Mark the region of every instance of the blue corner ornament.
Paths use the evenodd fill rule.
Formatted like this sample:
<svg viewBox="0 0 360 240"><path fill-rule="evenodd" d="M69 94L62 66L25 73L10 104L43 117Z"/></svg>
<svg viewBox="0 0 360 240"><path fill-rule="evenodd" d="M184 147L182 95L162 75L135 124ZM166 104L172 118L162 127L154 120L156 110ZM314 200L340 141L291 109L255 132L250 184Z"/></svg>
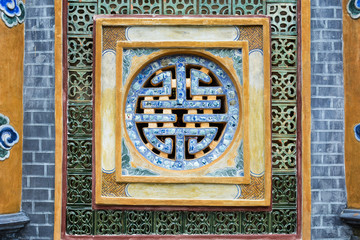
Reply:
<svg viewBox="0 0 360 240"><path fill-rule="evenodd" d="M347 10L350 15L353 19L357 19L360 18L360 0L349 0L348 4L347 5Z"/></svg>
<svg viewBox="0 0 360 240"><path fill-rule="evenodd" d="M9 158L11 149L19 140L19 136L15 129L10 125L8 124L10 123L9 119L5 116L1 114L0 115L0 161L2 161L8 158Z"/></svg>
<svg viewBox="0 0 360 240"><path fill-rule="evenodd" d="M11 28L15 26L24 22L25 16L25 4L20 0L0 0L0 12L1 18L7 27Z"/></svg>
<svg viewBox="0 0 360 240"><path fill-rule="evenodd" d="M360 124L358 124L354 127L355 137L357 140L358 141L360 141Z"/></svg>

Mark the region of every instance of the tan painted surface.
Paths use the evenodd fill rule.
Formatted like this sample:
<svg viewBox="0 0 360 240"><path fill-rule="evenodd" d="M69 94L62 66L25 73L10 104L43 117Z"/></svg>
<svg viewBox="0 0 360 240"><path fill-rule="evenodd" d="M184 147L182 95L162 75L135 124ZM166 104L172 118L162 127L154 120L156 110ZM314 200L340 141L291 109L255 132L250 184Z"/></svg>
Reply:
<svg viewBox="0 0 360 240"><path fill-rule="evenodd" d="M353 20L349 15L345 7L343 7L343 30L344 52L344 77L345 99L345 158L346 180L348 204L348 208L360 208L360 142L355 139L354 130L354 126L360 122L360 89L359 85L360 81L360 20ZM343 0L343 6L346 6L348 1Z"/></svg>
<svg viewBox="0 0 360 240"><path fill-rule="evenodd" d="M302 225L302 239L309 240L311 239L311 67L310 50L311 42L310 19L311 9L310 0L303 0L301 3L301 31L302 35L301 40L302 51L301 54L302 60L301 64L302 88L301 96L302 106L302 120L301 118L302 126L302 151L301 153L302 159L302 217L301 215Z"/></svg>
<svg viewBox="0 0 360 240"><path fill-rule="evenodd" d="M62 216L61 212L62 208L62 168L63 146L63 111L62 86L63 82L62 73L63 69L62 58L62 0L58 0L54 2L55 6L55 132L56 136L55 149L55 191L54 224L54 239L56 240L60 239L61 235L61 222Z"/></svg>
<svg viewBox="0 0 360 240"><path fill-rule="evenodd" d="M134 26L134 27L128 27L126 36L128 41L159 41L163 40L168 41L234 41L239 37L237 28L234 26L223 26L219 27L199 26L194 27L188 26L177 26L173 27L161 26Z"/></svg>
<svg viewBox="0 0 360 240"><path fill-rule="evenodd" d="M250 65L249 74L250 78L249 81L250 85L249 92L249 120L248 127L245 127L249 133L250 154L249 158L251 159L250 163L251 167L250 168L251 172L257 176L263 174L265 170L265 150L266 146L265 142L272 141L269 139L265 139L265 128L266 124L265 119L266 107L270 106L265 106L268 101L264 101L264 74L263 67L264 65L263 54L258 51L250 53L249 60L249 67ZM269 91L268 89L265 91Z"/></svg>
<svg viewBox="0 0 360 240"><path fill-rule="evenodd" d="M116 94L115 90L116 86L116 55L114 51L109 51L103 54L101 68L102 66L101 73L102 84L101 87L101 96L102 100L101 105L101 115L102 143L105 148L102 148L101 165L103 171L107 173L115 172L115 124L116 120L115 113L116 113L115 106L115 100Z"/></svg>
<svg viewBox="0 0 360 240"><path fill-rule="evenodd" d="M218 185L200 184L162 184L140 183L136 183L132 184L128 184L126 189L129 196L134 197L140 199L197 199L222 200L235 199L239 197L241 193L240 187L238 185L216 184Z"/></svg>
<svg viewBox="0 0 360 240"><path fill-rule="evenodd" d="M10 123L18 133L20 138L19 142L13 146L10 152L10 157L4 161L0 161L0 214L11 213L15 213L20 211L22 183L22 146L23 124L23 105L22 101L23 87L23 68L24 46L24 23L11 28L6 27L4 23L0 20L0 50L1 54L0 63L0 70L1 74L0 79L0 113L8 117L10 121Z"/></svg>

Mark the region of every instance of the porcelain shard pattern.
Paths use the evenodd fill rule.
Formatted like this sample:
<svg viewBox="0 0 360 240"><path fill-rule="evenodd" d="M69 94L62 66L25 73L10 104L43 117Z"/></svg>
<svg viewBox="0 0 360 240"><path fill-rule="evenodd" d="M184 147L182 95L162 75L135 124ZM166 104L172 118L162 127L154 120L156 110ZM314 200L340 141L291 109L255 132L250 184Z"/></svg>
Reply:
<svg viewBox="0 0 360 240"><path fill-rule="evenodd" d="M207 165L218 159L230 145L239 124L240 116L238 94L230 77L219 65L203 57L195 55L184 55L180 54L162 57L150 63L141 70L131 83L125 103L125 124L128 135L134 146L143 157L156 166L168 170L180 171L197 169Z"/></svg>

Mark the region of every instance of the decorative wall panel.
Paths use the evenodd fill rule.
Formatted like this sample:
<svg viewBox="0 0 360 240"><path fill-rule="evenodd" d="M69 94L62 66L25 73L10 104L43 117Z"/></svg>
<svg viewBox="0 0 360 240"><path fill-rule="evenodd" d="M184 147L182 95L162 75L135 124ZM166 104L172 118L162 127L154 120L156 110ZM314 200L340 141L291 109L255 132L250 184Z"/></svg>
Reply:
<svg viewBox="0 0 360 240"><path fill-rule="evenodd" d="M261 206L269 205L270 189L270 95L270 47L268 19L262 18L221 20L212 18L208 26L204 27L204 20L195 18L188 21L174 19L156 20L158 26L148 25L148 19L138 19L135 25L125 18L96 18L96 53L95 72L96 86L95 99L96 183L96 204L183 205L195 205L202 206L213 205L242 206L246 205ZM115 181L111 183L111 178L105 177L106 181L101 181L102 176L115 174ZM240 32L253 32L259 35L244 34L239 40ZM249 50L249 42L259 41L258 46L252 45ZM119 41L114 36L126 37L126 41ZM125 27L125 36L121 34ZM112 50L117 43L116 51Z"/></svg>
<svg viewBox="0 0 360 240"><path fill-rule="evenodd" d="M298 18L299 8L296 0L285 0L173 1L93 0L74 1L65 2L66 25L67 35L63 37L67 43L65 67L66 109L64 114L67 124L64 178L69 180L64 184L62 238L69 239L75 235L92 235L101 240L116 235L139 235L146 238L150 235L181 235L185 238L192 234L225 235L220 238L232 235L260 234L257 238L301 238L299 205L301 197L299 185L298 132L298 53ZM217 75L210 73L216 70L223 71L231 80L231 88L235 88L238 99L235 103L240 109L238 115L242 120L244 107L246 101L242 86L236 82L236 70L241 69L225 63L232 60L227 56L214 52L222 41L238 42L239 46L225 48L245 50L241 43L246 41L249 52L262 48L266 42L263 37L265 32L262 24L234 24L229 22L230 18L223 18L222 26L225 30L220 35L213 29L205 36L202 28L194 32L190 30L180 34L172 34L165 40L152 28L134 28L138 19L129 16L129 23L117 27L109 21L93 24L92 17L98 14L139 14L184 15L209 14L230 15L263 14L271 18L269 56L272 71L267 78L269 88L267 93L271 110L267 116L271 135L266 141L271 151L272 160L266 168L271 170L268 180L252 174L252 157L248 157L249 183L236 183L226 182L230 173L242 171L246 178L245 138L243 133L232 135L242 140L242 145L227 145L223 153L230 149L235 155L225 168L237 166L239 171L215 171L218 177L202 175L214 179L226 179L225 183L194 183L191 174L170 184L166 179L159 181L150 171L159 168L162 172L175 171L172 167L184 166L195 159L201 159L193 153L201 148L205 157L209 152L200 143L211 146L213 139L207 140L204 136L211 135L210 113L215 120L227 113L214 109L185 109L158 107L151 104L171 104L177 99L176 90L181 89L181 83L191 89L192 83L197 87L193 88L195 94L185 91L186 100L210 103L220 102L230 106L232 94L221 98L215 94L226 82L222 79L207 85L205 76L216 79ZM155 179L158 184L169 185L173 184L184 185L193 184L233 186L241 186L241 196L224 204L197 201L176 204L173 199L163 202L152 199L153 203L143 199L137 200L131 197L131 205L137 204L150 206L123 206L129 198L129 185L138 185L140 189L148 189L150 182L143 182L148 177ZM177 157L174 150L170 150L170 146L178 141L167 132L157 138L156 128L175 127L176 122L190 129L206 128L206 133L191 132L191 137L184 137L183 151L185 158ZM114 152L109 151L111 162L102 161L99 146L99 134L95 134L101 126L101 119L110 113L111 123L104 126L117 131L101 131L109 140L106 150L113 144ZM150 74L150 80L137 91L136 99L152 108L135 104L126 112L117 112L122 103L126 108L126 100L133 101L129 90L139 88L133 79L142 74ZM96 82L104 76L94 76L93 66L98 67L99 60L108 66L110 85L116 83L112 91L101 93L102 87ZM176 52L173 45L128 46L126 42L140 42L156 41L182 41L182 53ZM140 138L144 142L146 152L156 160L170 159L183 165L163 165L159 162L146 162L140 147L133 143ZM145 130L136 138L130 138L130 132L125 126L133 124L138 128L147 129L141 125L144 117L153 130ZM190 65L200 66L196 68L185 68L183 80L176 70L177 64L176 59L184 59L190 56ZM214 46L186 46L185 42L193 41L199 43L210 39L214 42ZM132 178L139 176L142 180L122 181L123 166ZM101 43L97 44L92 37L93 29L103 27L97 37L102 36ZM218 205L239 206L230 208L216 207L178 207L181 205L214 206ZM99 98L114 101L102 110L99 102ZM163 65L154 72L147 72L146 67L158 63ZM167 94L157 96L149 93L147 88ZM212 88L209 95L204 96L199 93L206 88ZM190 125L185 121L177 121L180 115L184 120L193 117ZM158 22L150 20L145 25L155 25L160 29ZM201 66L192 63L196 58L204 61ZM249 130L259 123L249 120ZM242 131L246 128L243 121L237 123ZM212 167L215 163L204 161L204 165ZM206 122L196 120L201 116L206 116ZM245 206L269 206L255 209ZM240 61L243 75L245 61ZM181 24L191 20L182 17ZM262 204L256 204L257 199L264 199ZM235 164L241 154L243 161ZM124 86L117 85L124 78ZM215 69L206 64L215 63ZM134 158L142 161L134 164ZM165 86L170 81L170 90ZM232 32L231 28L237 28L237 32ZM149 142L158 138L160 142ZM221 134L227 134L224 127ZM124 68L119 68L121 60ZM120 74L127 77L115 77ZM268 195L268 202L264 201Z"/></svg>

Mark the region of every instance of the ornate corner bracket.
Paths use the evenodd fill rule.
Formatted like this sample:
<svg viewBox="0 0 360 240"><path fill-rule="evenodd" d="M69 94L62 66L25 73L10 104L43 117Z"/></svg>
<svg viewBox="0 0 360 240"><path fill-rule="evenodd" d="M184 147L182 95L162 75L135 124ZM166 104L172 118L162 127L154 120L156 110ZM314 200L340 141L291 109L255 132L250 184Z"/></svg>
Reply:
<svg viewBox="0 0 360 240"><path fill-rule="evenodd" d="M347 5L347 10L349 14L353 19L357 19L360 18L360 0L349 0L349 1Z"/></svg>
<svg viewBox="0 0 360 240"><path fill-rule="evenodd" d="M15 26L24 22L25 16L25 4L20 0L0 0L0 12L1 18L7 27L11 28Z"/></svg>
<svg viewBox="0 0 360 240"><path fill-rule="evenodd" d="M14 128L10 125L8 124L10 123L9 118L1 114L0 115L0 161L2 161L8 158L9 158L11 149L19 140L19 135Z"/></svg>

